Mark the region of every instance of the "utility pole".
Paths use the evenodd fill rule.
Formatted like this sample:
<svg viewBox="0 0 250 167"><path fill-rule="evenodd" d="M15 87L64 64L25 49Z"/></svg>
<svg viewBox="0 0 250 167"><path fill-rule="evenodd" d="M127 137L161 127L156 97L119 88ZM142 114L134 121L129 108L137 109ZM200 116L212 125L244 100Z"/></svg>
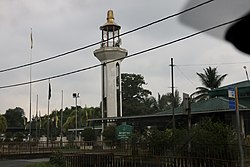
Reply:
<svg viewBox="0 0 250 167"><path fill-rule="evenodd" d="M229 87L228 90L229 106L230 109L235 109L236 115L236 121L237 131L238 143L240 154L240 167L244 167L244 151L242 145L242 138L241 133L242 135L242 130L240 124L240 119L239 108L238 93L238 89L237 87L233 88L234 87Z"/></svg>
<svg viewBox="0 0 250 167"><path fill-rule="evenodd" d="M172 95L172 116L173 130L175 130L175 113L174 109L175 105L175 101L174 88L174 80L173 69L174 65L173 62L173 58L171 58L171 65L170 63L171 69L171 81Z"/></svg>
<svg viewBox="0 0 250 167"><path fill-rule="evenodd" d="M76 117L75 120L75 139L77 139L77 131L78 125L77 127L78 123L78 120L77 111L78 113L77 108L77 98L81 97L80 96L80 94L78 93L73 93L73 98L75 98L76 111L75 116Z"/></svg>
<svg viewBox="0 0 250 167"><path fill-rule="evenodd" d="M235 87L235 105L236 103L235 107L236 113L237 129L238 142L240 153L240 157L241 167L244 167L244 151L242 145L242 138L241 133L242 135L241 131L242 132L240 125L239 110L238 94L238 89L239 88Z"/></svg>
<svg viewBox="0 0 250 167"><path fill-rule="evenodd" d="M183 113L186 114L187 114L187 118L188 124L187 122L188 128L187 128L188 130L188 149L187 147L189 161L190 161L191 145L191 96L190 98L189 94L185 93L183 93Z"/></svg>

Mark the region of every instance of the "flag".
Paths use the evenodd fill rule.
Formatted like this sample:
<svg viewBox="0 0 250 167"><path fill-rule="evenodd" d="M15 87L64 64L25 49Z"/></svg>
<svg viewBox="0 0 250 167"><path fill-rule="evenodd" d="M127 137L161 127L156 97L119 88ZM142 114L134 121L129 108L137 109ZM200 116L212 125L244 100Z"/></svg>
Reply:
<svg viewBox="0 0 250 167"><path fill-rule="evenodd" d="M88 119L88 110L85 104L85 115L87 121Z"/></svg>
<svg viewBox="0 0 250 167"><path fill-rule="evenodd" d="M57 113L56 115L56 128L58 128L58 123L59 119Z"/></svg>
<svg viewBox="0 0 250 167"><path fill-rule="evenodd" d="M51 96L51 85L49 81L49 89L48 96L48 100L50 100Z"/></svg>
<svg viewBox="0 0 250 167"><path fill-rule="evenodd" d="M31 29L30 39L31 41L31 50L33 47L33 40L32 31L32 27Z"/></svg>

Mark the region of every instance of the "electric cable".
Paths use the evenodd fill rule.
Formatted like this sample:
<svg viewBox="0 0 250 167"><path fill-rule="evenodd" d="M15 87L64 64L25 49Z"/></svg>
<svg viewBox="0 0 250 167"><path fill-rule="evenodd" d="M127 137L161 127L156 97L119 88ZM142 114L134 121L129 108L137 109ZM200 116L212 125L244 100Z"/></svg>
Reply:
<svg viewBox="0 0 250 167"><path fill-rule="evenodd" d="M172 44L179 42L184 40L198 35L212 30L215 29L222 27L226 25L231 24L238 21L246 17L244 16L239 18L238 18L212 27L196 32L191 34L166 43L140 51L130 55L124 58L115 59L106 63L106 64L114 62L118 60L126 59L132 57L134 57L141 54L155 50ZM104 64L98 64L94 65L84 68L69 72L53 76L35 80L29 82L25 82L14 84L4 86L0 86L0 90L1 89L20 86L32 83L35 83L45 81L49 79L53 79L62 77L80 72L89 70L103 65Z"/></svg>
<svg viewBox="0 0 250 167"><path fill-rule="evenodd" d="M104 41L100 41L75 49L50 57L36 61L20 65L4 69L1 69L0 72L1 73L14 70L25 67L32 65L38 64L44 62L61 57L77 52L94 46L102 43ZM208 1L201 3L195 6L189 8L182 11L165 17L149 23L133 29L131 30L120 34L120 36L123 36L134 32L145 28L161 22L166 20L180 15L187 12L195 9L211 2L215 0L208 0ZM109 40L108 38L107 40Z"/></svg>
<svg viewBox="0 0 250 167"><path fill-rule="evenodd" d="M178 69L176 70L180 70L179 71L186 79L187 80L192 84L192 86L196 87L194 83L193 84L192 80L189 79L180 68L176 65L174 66Z"/></svg>
<svg viewBox="0 0 250 167"><path fill-rule="evenodd" d="M216 63L202 64L181 64L177 65L180 66L184 67L183 66L187 67L191 66L189 67L198 66L210 66L215 65L213 66L220 65L226 65L241 64L250 63L250 61L247 61L243 62L234 62L220 63Z"/></svg>

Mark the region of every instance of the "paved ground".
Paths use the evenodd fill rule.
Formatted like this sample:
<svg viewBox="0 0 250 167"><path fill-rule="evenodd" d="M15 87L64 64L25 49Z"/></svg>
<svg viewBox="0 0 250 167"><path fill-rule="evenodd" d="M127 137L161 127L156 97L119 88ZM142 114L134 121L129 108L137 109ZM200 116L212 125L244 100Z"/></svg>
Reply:
<svg viewBox="0 0 250 167"><path fill-rule="evenodd" d="M26 159L10 160L0 160L0 167L23 167L27 165L32 163L39 162L49 161L49 159L47 158L44 158L40 159Z"/></svg>

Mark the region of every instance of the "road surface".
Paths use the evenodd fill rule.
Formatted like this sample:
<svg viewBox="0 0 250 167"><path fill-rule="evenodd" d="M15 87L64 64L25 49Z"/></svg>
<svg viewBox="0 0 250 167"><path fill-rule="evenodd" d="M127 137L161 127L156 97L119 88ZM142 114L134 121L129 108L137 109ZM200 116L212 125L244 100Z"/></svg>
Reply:
<svg viewBox="0 0 250 167"><path fill-rule="evenodd" d="M39 159L25 159L9 160L0 160L0 167L23 167L29 164L35 163L38 162L44 162L49 161L49 158L43 158Z"/></svg>

